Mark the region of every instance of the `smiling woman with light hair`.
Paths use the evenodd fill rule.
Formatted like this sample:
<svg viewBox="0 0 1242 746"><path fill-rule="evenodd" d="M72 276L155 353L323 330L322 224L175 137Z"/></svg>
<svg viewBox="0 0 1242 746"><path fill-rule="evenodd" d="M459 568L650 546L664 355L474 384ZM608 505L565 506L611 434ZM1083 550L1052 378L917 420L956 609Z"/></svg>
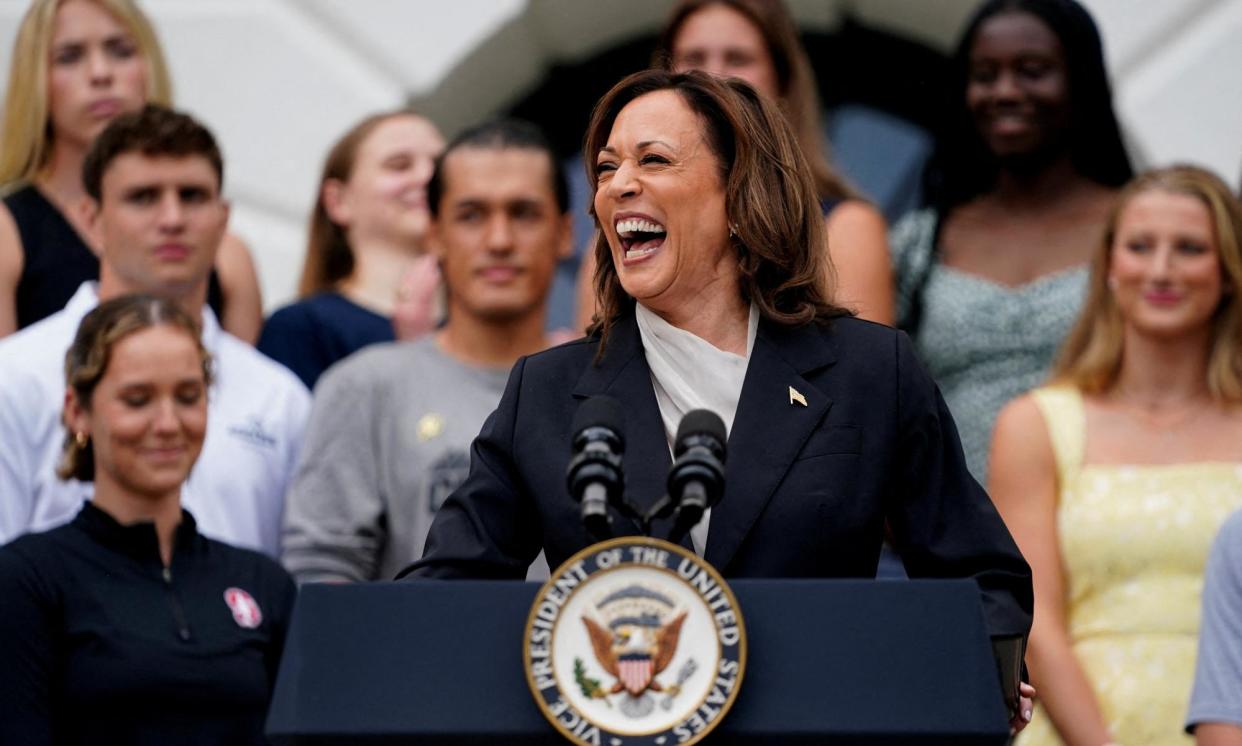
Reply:
<svg viewBox="0 0 1242 746"><path fill-rule="evenodd" d="M174 301L146 295L126 295L104 301L84 318L65 357L64 454L58 476L94 482L94 493L70 522L42 533L27 534L0 548L0 640L0 743L139 743L225 745L264 744L263 727L295 595L292 579L272 558L204 537L180 502L182 489L201 452L207 429L212 361L201 341L199 324Z"/></svg>
<svg viewBox="0 0 1242 746"><path fill-rule="evenodd" d="M1153 745L1185 742L1181 729L1193 677L1203 572L1211 542L1225 518L1242 504L1242 306L1236 292L1242 284L1242 208L1221 179L1197 167L1177 166L1142 174L1122 190L1094 254L1087 301L1053 371L1051 383L1012 402L1000 414L993 443L990 491L1034 572L1036 613L1027 657L1032 679L1044 696L1042 712L1020 742L1024 746L1061 743Z"/></svg>
<svg viewBox="0 0 1242 746"><path fill-rule="evenodd" d="M426 188L433 175L435 161L445 144L434 123L410 110L398 110L364 117L337 140L325 158L309 223L307 248L299 285L299 300L274 312L265 324L257 346L260 351L292 369L311 390L325 369L370 344L398 339L412 340L432 330L436 325L441 279L428 245L431 221Z"/></svg>

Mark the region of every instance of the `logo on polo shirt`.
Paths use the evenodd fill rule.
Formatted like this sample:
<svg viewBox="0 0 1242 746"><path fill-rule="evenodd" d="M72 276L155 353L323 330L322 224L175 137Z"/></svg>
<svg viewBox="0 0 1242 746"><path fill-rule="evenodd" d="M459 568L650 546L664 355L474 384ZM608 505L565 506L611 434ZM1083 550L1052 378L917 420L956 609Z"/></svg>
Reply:
<svg viewBox="0 0 1242 746"><path fill-rule="evenodd" d="M277 441L275 434L267 430L258 417L250 417L244 424L232 425L227 428L229 433L244 440L254 446L270 449L275 447Z"/></svg>
<svg viewBox="0 0 1242 746"><path fill-rule="evenodd" d="M234 621L241 627L247 629L257 628L262 622L262 613L260 607L251 595L245 590L235 587L230 587L224 591L224 599L232 614Z"/></svg>

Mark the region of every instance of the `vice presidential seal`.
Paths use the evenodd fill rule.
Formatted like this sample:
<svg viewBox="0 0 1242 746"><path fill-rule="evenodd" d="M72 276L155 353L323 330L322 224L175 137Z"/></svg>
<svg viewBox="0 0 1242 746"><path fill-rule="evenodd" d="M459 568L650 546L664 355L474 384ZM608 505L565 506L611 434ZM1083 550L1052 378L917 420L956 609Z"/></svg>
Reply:
<svg viewBox="0 0 1242 746"><path fill-rule="evenodd" d="M745 628L735 598L718 573L698 556L675 544L644 537L624 537L597 544L573 556L555 571L536 597L525 631L524 659L528 682L544 716L571 742L599 746L693 744L707 735L724 718L739 691L746 660Z"/></svg>

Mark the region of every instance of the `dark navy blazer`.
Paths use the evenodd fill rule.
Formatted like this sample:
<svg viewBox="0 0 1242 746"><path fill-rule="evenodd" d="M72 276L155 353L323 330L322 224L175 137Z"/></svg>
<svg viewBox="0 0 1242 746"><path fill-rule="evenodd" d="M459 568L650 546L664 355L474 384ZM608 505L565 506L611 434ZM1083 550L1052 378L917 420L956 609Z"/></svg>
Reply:
<svg viewBox="0 0 1242 746"><path fill-rule="evenodd" d="M974 577L980 586L992 635L1026 635L1032 615L1031 572L987 495L968 472L955 426L936 386L917 359L904 332L844 316L824 325L788 327L761 321L728 442L725 494L712 513L705 557L728 577L874 577L886 519L911 577ZM600 393L620 400L626 412L626 495L646 506L663 494L671 456L633 312L614 325L602 358L596 365L598 338L581 339L519 360L500 402L474 443L469 477L440 509L432 526L423 558L404 572L420 577L522 578L541 548L553 568L592 542L567 491L565 476L571 453L571 422L580 401ZM613 513L613 528L617 534L638 534L635 522ZM806 405L791 401L790 386L803 395ZM656 526L655 535L667 535L668 522Z"/></svg>

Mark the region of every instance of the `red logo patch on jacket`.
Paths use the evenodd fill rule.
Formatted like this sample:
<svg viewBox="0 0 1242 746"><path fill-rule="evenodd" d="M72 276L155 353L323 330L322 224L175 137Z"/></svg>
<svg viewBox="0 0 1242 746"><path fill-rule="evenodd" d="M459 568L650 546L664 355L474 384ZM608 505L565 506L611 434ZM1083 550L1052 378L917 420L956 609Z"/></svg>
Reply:
<svg viewBox="0 0 1242 746"><path fill-rule="evenodd" d="M240 588L230 587L224 591L224 599L229 608L236 623L242 628L251 629L257 628L262 623L262 613L258 604L248 592Z"/></svg>

